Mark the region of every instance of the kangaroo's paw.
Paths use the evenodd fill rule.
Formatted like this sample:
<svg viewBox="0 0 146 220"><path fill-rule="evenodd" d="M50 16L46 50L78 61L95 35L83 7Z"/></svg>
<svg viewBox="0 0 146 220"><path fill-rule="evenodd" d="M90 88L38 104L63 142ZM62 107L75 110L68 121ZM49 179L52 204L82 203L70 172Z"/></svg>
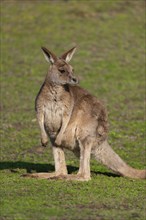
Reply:
<svg viewBox="0 0 146 220"><path fill-rule="evenodd" d="M57 174L54 172L50 173L29 173L21 175L21 177L32 178L49 179L47 178L55 177Z"/></svg>
<svg viewBox="0 0 146 220"><path fill-rule="evenodd" d="M55 143L57 146L60 146L62 142L62 136L58 135L56 138Z"/></svg>
<svg viewBox="0 0 146 220"><path fill-rule="evenodd" d="M48 142L48 138L46 137L47 138L42 138L41 141L42 146L45 147L47 146Z"/></svg>

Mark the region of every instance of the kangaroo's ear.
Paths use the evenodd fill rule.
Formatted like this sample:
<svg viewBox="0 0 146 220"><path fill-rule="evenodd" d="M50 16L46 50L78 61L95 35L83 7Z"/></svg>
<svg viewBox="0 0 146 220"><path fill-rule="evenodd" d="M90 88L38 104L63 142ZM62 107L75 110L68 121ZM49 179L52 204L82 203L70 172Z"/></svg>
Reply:
<svg viewBox="0 0 146 220"><path fill-rule="evenodd" d="M67 62L69 62L72 58L72 57L76 50L76 47L73 47L73 48L63 54L61 57L63 59Z"/></svg>
<svg viewBox="0 0 146 220"><path fill-rule="evenodd" d="M57 57L50 51L46 48L45 47L41 47L41 48L43 51L44 56L48 63L49 61L51 64L55 63L55 62L57 59Z"/></svg>

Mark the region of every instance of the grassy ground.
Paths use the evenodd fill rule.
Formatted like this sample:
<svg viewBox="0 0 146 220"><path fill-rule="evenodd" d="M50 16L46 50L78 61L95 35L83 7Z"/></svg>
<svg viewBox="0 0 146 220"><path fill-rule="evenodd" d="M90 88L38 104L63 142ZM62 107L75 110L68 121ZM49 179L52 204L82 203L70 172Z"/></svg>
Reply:
<svg viewBox="0 0 146 220"><path fill-rule="evenodd" d="M41 52L40 47L45 46L59 54L77 44L79 48L72 62L76 73L80 78L82 86L104 101L108 109L110 126L109 140L116 152L132 166L140 169L144 168L145 159L144 126L144 96L145 80L144 76L145 56L145 44L144 19L145 9L143 0L129 0L69 1L17 1L9 0L1 2L1 22L2 26L1 33L1 102L0 106L1 116L1 165L0 169L1 193L1 201L0 220L28 220L32 219L41 220L69 220L73 219L96 220L127 220L145 219L144 198L145 193L143 180L134 180L115 176L107 169L93 160L91 162L92 180L84 183L77 182L53 181L20 178L21 174L28 172L51 171L55 169L50 146L41 153L37 151L40 141L39 129L35 119L34 104L35 97L43 81L48 67ZM69 172L77 172L78 161L70 152L66 152Z"/></svg>

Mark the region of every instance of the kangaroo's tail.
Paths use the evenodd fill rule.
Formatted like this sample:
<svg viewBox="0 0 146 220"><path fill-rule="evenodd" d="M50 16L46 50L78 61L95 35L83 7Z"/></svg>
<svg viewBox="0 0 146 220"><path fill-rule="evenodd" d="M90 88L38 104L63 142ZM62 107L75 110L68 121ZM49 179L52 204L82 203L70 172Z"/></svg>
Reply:
<svg viewBox="0 0 146 220"><path fill-rule="evenodd" d="M138 170L133 168L129 166L114 152L106 140L102 144L95 149L94 154L96 159L105 165L113 171L119 175L132 178L137 178L146 179L146 170Z"/></svg>

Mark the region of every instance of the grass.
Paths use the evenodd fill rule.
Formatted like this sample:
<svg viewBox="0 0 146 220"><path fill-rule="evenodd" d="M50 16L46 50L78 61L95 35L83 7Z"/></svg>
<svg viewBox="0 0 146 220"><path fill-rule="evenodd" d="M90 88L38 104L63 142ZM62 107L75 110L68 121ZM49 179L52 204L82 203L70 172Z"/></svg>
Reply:
<svg viewBox="0 0 146 220"><path fill-rule="evenodd" d="M145 13L144 0L131 0L89 1L12 1L1 1L1 101L0 107L1 115L1 164L0 168L1 194L1 203L0 220L28 220L32 219L41 220L69 220L73 219L82 220L102 220L145 219L146 212L144 206L145 182L141 180L134 180L115 176L108 169L91 159L92 180L84 183L76 182L38 180L21 178L20 175L27 172L54 171L54 163L50 146L42 152L37 151L40 141L39 129L35 119L34 102L37 93L44 79L48 67L43 57L40 47L45 46L59 55L76 44L80 46L71 63L80 79L80 85L105 102L108 109L110 127L109 140L116 152L130 165L140 169L144 168L145 162L145 140L144 136L145 128L144 120L145 76L145 33L144 29ZM76 173L79 165L77 160L70 152L66 152L68 169L70 173Z"/></svg>

